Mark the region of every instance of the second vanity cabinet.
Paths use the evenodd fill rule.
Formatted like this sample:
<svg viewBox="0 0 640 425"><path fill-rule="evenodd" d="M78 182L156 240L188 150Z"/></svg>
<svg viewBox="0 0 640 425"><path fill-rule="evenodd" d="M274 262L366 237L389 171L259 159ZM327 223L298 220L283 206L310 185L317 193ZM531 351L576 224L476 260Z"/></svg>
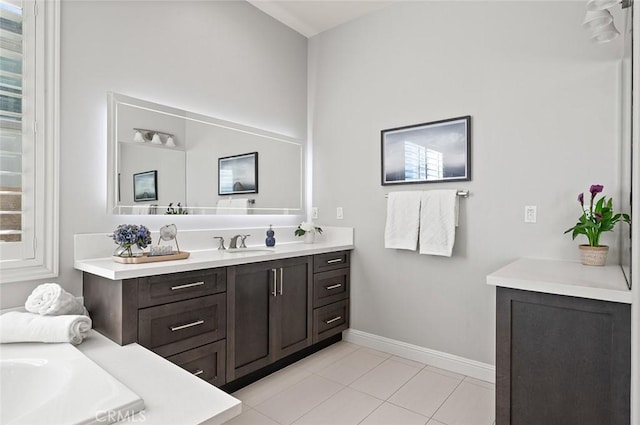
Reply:
<svg viewBox="0 0 640 425"><path fill-rule="evenodd" d="M221 386L242 377L247 383L277 363L283 365L320 348L333 342L349 324L349 250L230 266L118 280L107 279L87 272L83 272L83 287L85 302L96 330L121 345L137 342L214 385Z"/></svg>

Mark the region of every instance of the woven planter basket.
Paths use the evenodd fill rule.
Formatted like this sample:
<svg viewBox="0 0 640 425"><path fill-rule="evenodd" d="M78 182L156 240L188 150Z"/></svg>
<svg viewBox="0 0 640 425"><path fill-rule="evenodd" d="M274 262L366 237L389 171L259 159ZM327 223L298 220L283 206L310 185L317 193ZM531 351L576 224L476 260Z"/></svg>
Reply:
<svg viewBox="0 0 640 425"><path fill-rule="evenodd" d="M609 247L605 245L595 247L587 245L581 245L579 246L581 257L581 262L583 265L596 266L603 266L605 265L609 249Z"/></svg>

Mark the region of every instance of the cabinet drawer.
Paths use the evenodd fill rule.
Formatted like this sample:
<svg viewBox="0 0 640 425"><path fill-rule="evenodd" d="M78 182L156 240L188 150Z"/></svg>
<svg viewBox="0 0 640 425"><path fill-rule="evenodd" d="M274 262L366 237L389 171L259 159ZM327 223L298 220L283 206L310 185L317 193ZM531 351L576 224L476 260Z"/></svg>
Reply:
<svg viewBox="0 0 640 425"><path fill-rule="evenodd" d="M313 304L314 308L320 307L326 305L339 301L349 297L349 279L350 275L349 268L338 269L314 274Z"/></svg>
<svg viewBox="0 0 640 425"><path fill-rule="evenodd" d="M140 344L163 356L168 356L224 338L226 334L226 294L222 293L190 300L177 302L139 310L139 328L138 339Z"/></svg>
<svg viewBox="0 0 640 425"><path fill-rule="evenodd" d="M167 359L196 376L216 386L220 386L226 383L225 364L226 362L225 357L226 345L225 340L215 342L168 357Z"/></svg>
<svg viewBox="0 0 640 425"><path fill-rule="evenodd" d="M139 278L138 291L138 299L139 307L143 308L178 301L214 294L226 291L226 273L224 268L199 271L177 273Z"/></svg>
<svg viewBox="0 0 640 425"><path fill-rule="evenodd" d="M339 252L335 252L322 254L318 254L314 256L314 273L346 267L348 267L350 262L350 258L349 251L341 251Z"/></svg>
<svg viewBox="0 0 640 425"><path fill-rule="evenodd" d="M337 302L314 310L313 342L315 343L348 329L349 325L349 299L343 301Z"/></svg>

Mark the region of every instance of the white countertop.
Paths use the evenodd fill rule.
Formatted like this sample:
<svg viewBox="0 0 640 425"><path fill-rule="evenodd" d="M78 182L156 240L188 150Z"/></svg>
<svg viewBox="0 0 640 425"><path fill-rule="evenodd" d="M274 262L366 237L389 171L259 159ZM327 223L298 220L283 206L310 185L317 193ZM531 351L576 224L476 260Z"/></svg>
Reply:
<svg viewBox="0 0 640 425"><path fill-rule="evenodd" d="M123 422L165 425L170 424L204 424L211 425L222 424L241 413L241 402L228 394L145 348L135 343L124 346L120 346L95 331L91 331L88 337L77 348L106 371L141 397L145 404L146 409Z"/></svg>
<svg viewBox="0 0 640 425"><path fill-rule="evenodd" d="M486 279L487 284L501 287L600 300L631 304L632 300L632 294L628 287L623 273L620 266L616 265L606 266L585 266L579 262L558 260L522 258L488 275Z"/></svg>
<svg viewBox="0 0 640 425"><path fill-rule="evenodd" d="M293 242L276 245L275 251L263 251L231 252L219 250L209 250L191 251L189 259L137 264L127 264L117 263L110 258L84 259L76 259L73 265L76 269L113 280L117 280L147 276L228 266L303 256L354 249L353 240L349 241L331 241L308 244L300 242Z"/></svg>

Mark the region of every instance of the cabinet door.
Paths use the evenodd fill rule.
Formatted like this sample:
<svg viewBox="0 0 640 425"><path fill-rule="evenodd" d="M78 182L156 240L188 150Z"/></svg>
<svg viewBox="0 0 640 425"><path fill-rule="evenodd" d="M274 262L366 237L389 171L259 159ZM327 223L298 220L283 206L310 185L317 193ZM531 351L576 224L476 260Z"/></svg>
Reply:
<svg viewBox="0 0 640 425"><path fill-rule="evenodd" d="M275 264L277 283L277 293L275 297L277 311L274 334L274 355L276 360L298 351L312 344L312 268L311 257L302 257L280 261Z"/></svg>
<svg viewBox="0 0 640 425"><path fill-rule="evenodd" d="M276 283L273 271L274 262L266 262L246 265L227 267L227 321L228 325L227 346L227 381L231 381L267 365L271 363L273 358L273 349L271 344L275 318L275 299Z"/></svg>
<svg viewBox="0 0 640 425"><path fill-rule="evenodd" d="M496 305L497 316L496 321L496 425L539 424L586 425L629 425L630 415L630 305L626 304L504 288L498 287Z"/></svg>

